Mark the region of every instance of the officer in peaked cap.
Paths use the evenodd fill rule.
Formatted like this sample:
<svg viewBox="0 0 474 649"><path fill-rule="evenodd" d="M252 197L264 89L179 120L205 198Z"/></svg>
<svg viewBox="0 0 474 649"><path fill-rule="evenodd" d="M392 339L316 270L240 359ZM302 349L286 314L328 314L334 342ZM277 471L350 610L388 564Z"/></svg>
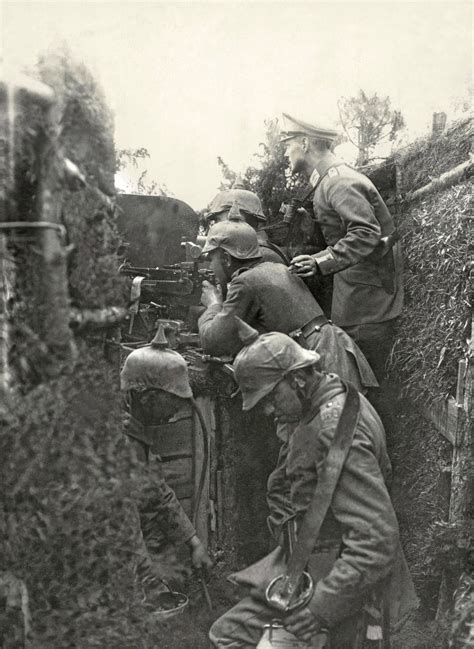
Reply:
<svg viewBox="0 0 474 649"><path fill-rule="evenodd" d="M292 172L306 174L314 188L313 203L315 219L320 225L326 244L324 249L312 255L299 255L292 260L291 270L303 278L318 274L334 276L331 319L353 337L368 359L379 381L384 377L386 363L394 337L395 325L403 304L402 268L400 247L393 219L381 196L369 178L344 163L335 156L331 148L338 134L336 130L319 125L313 125L284 114L284 128L281 135Z"/></svg>
<svg viewBox="0 0 474 649"><path fill-rule="evenodd" d="M288 264L289 262L284 252L277 246L270 241L266 232L262 229L266 222L266 218L259 198L256 193L245 189L242 177L238 175L231 189L219 192L211 202L206 219L209 224L215 223L227 220L247 222L256 232L262 256L265 261Z"/></svg>

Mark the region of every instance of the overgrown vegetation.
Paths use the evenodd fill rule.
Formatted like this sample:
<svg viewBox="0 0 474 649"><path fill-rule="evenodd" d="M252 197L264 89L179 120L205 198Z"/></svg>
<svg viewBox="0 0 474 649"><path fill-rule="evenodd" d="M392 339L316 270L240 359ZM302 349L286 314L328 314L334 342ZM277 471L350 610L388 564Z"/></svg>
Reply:
<svg viewBox="0 0 474 649"><path fill-rule="evenodd" d="M393 142L397 134L405 125L404 119L400 111L392 109L390 97L379 97L377 93L370 95L360 89L355 97L341 97L338 102L340 123L348 141L356 147L358 153L357 158L357 166L366 165L371 159L377 145L386 140Z"/></svg>
<svg viewBox="0 0 474 649"><path fill-rule="evenodd" d="M429 138L424 138L417 140L397 152L401 169L402 181L402 192L406 193L418 189L443 173L468 160L472 147L472 139L474 135L474 120L470 117L465 117L452 123L443 134L435 139Z"/></svg>
<svg viewBox="0 0 474 649"><path fill-rule="evenodd" d="M79 344L79 359L72 370L56 379L40 385L12 402L0 438L2 497L0 516L2 567L25 581L28 589L35 634L34 648L96 647L120 647L118 640L125 630L124 623L111 625L110 618L125 618L139 602L134 573L138 526L134 501L138 483L133 477L134 460L121 432L119 397L115 370L104 360L101 348L84 341Z"/></svg>
<svg viewBox="0 0 474 649"><path fill-rule="evenodd" d="M0 443L2 496L0 508L0 551L3 569L23 580L29 592L33 634L32 645L37 649L94 648L141 649L158 644L163 628L150 616L136 572L138 555L143 552L136 503L146 481L122 433L117 355L112 331L106 329L74 337L75 353L67 365L51 362L51 351L45 343L41 323L44 316L36 264L42 252L34 233L18 231L9 236L8 251L12 272L10 367L14 377L14 390L9 407L2 412ZM71 192L63 174L61 187L62 221L67 233L68 259L68 286L72 305L79 309L126 305L127 297L122 278L118 275L117 238L113 205L115 161L112 117L100 90L87 69L71 60L66 51L39 62L36 75L54 89L57 101L53 118L60 137L56 140L42 110L30 104L16 114L15 181L11 204L13 219L38 221L38 188L44 172L41 155L47 145L60 166L64 155L75 162L85 177L87 188Z"/></svg>
<svg viewBox="0 0 474 649"><path fill-rule="evenodd" d="M300 176L292 176L289 171L288 161L284 156L284 147L280 141L280 129L277 119L265 121L266 133L266 141L260 144L260 151L254 155L256 162L256 166L249 166L243 176L245 188L256 193L261 200L264 212L267 216L269 223L282 220L278 213L282 201L292 198L298 190L307 185L307 181ZM224 179L220 187L221 191L231 187L236 178L237 174L229 168L227 164L219 156L218 160Z"/></svg>
<svg viewBox="0 0 474 649"><path fill-rule="evenodd" d="M403 392L414 401L425 405L440 401L455 393L459 360L463 356L470 325L469 264L472 243L471 238L473 200L472 181L467 181L403 209L399 224L403 244L405 267L406 306L400 322L399 332L393 353L393 364L400 378Z"/></svg>

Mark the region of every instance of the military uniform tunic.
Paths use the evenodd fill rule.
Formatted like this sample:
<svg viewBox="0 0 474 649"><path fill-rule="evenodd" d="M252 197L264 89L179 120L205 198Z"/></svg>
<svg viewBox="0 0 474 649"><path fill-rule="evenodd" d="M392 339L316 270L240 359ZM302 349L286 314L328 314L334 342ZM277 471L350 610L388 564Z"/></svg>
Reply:
<svg viewBox="0 0 474 649"><path fill-rule="evenodd" d="M195 529L182 507L173 489L166 483L160 462L155 461L151 464L148 460L149 447L142 440L142 433L143 425L138 421L133 416L124 428L138 455L141 455L142 448L145 447L143 472L147 474L141 490L139 508L143 532L149 548L158 551L162 545L167 543L178 544L184 543L197 533ZM155 460L160 458L154 456Z"/></svg>
<svg viewBox="0 0 474 649"><path fill-rule="evenodd" d="M319 579L310 607L317 616L330 626L357 612L364 598L390 571L394 563L399 542L397 521L387 489L391 471L382 424L371 405L361 396L361 409L352 445L334 494L330 510L323 525L315 552L333 547L339 555L327 575ZM285 507L286 519L294 517L299 524L313 496L318 479L318 474L329 450L345 399L344 387L338 377L324 374L321 381L312 394L310 411L289 438L287 459L279 470L285 473L287 487L279 495L282 501L288 500ZM268 500L271 516L279 515L280 503L273 503L271 491Z"/></svg>
<svg viewBox="0 0 474 649"><path fill-rule="evenodd" d="M234 316L238 316L260 333L277 331L288 334L302 327L314 318L323 315L322 310L302 280L288 271L284 265L267 262L257 262L252 265L239 269L232 277L228 287L227 296L223 305L214 305L208 308L199 320L199 332L204 353L214 355L235 355L243 345L238 336L235 326ZM339 328L331 324L326 324L306 337L307 347L318 352L322 369L336 373L344 379L350 381L360 390L366 387L376 386L377 382L367 361L353 340Z"/></svg>
<svg viewBox="0 0 474 649"><path fill-rule="evenodd" d="M416 604L412 583L403 560L399 542L398 523L385 483L390 479L390 463L387 455L383 427L375 411L366 399L361 396L360 412L351 446L326 517L307 568L315 581L314 595L308 606L323 626L330 629L331 647L350 649L356 646L357 621L363 607L374 591L386 586L391 572L402 585L397 594L397 601L390 601L392 613L403 614ZM271 478L279 487L268 492L271 528L281 541L281 531L287 520L294 519L298 527L312 499L320 471L332 442L345 399L345 388L337 376L323 374L321 381L314 389L303 418L290 437L285 458ZM256 646L265 624L278 615L263 602L247 597L215 622L209 635L216 648L249 649ZM262 589L283 570L280 563L274 572L260 573Z"/></svg>
<svg viewBox="0 0 474 649"><path fill-rule="evenodd" d="M343 328L355 325L384 322L399 317L403 304L402 265L400 246L396 244L384 253L381 243L382 238L393 234L395 230L393 219L381 196L369 178L344 164L322 162L316 167L322 178L316 188L313 201L315 217L320 226L327 245L326 249L314 255L320 271L324 275L334 274L334 283L331 316L334 323Z"/></svg>

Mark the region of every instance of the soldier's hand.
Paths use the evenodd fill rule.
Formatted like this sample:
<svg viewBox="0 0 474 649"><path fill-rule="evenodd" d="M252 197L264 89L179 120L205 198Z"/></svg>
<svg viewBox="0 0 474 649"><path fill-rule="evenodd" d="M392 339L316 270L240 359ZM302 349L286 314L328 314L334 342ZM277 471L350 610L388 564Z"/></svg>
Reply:
<svg viewBox="0 0 474 649"><path fill-rule="evenodd" d="M302 277L309 277L315 275L318 271L318 267L316 262L314 258L310 255L298 255L292 259L291 263L289 267L290 272L292 272Z"/></svg>
<svg viewBox="0 0 474 649"><path fill-rule="evenodd" d="M199 571L203 569L205 573L212 567L213 563L205 547L197 535L194 535L188 542L191 552L191 557L192 563L195 569Z"/></svg>
<svg viewBox="0 0 474 649"><path fill-rule="evenodd" d="M308 607L304 607L295 611L287 616L282 620L284 627L291 633L306 642L309 642L314 635L321 631L321 626L319 621Z"/></svg>
<svg viewBox="0 0 474 649"><path fill-rule="evenodd" d="M223 299L222 290L220 286L216 286L205 280L202 284L201 302L204 306L209 307L216 304L223 304Z"/></svg>

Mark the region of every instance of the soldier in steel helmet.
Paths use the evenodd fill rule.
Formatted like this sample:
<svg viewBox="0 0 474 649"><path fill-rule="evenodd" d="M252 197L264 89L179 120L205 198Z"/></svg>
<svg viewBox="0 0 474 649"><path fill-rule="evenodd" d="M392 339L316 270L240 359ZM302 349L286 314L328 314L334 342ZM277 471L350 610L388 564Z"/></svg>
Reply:
<svg viewBox="0 0 474 649"><path fill-rule="evenodd" d="M263 260L288 265L289 262L283 250L270 241L263 227L267 221L259 197L255 193L245 189L242 178L238 175L231 189L219 192L211 202L206 219L210 225L227 220L242 221L247 223L256 231L261 253Z"/></svg>
<svg viewBox="0 0 474 649"><path fill-rule="evenodd" d="M369 178L336 158L330 148L338 134L336 130L315 126L284 114L285 126L281 135L292 172L306 174L314 188L313 202L314 216L322 231L327 245L323 250L312 255L299 255L292 260L292 270L302 277L334 275L331 319L353 337L369 361L379 382L384 378L387 359L394 339L396 323L403 305L402 262L398 237L392 216L379 193Z"/></svg>
<svg viewBox="0 0 474 649"><path fill-rule="evenodd" d="M280 331L294 337L302 345L320 353L322 368L336 373L363 391L378 384L369 366L363 355L350 337L326 319L321 308L302 280L290 272L284 265L263 261L255 231L247 223L226 221L215 224L210 229L203 252L210 256L211 267L221 285L227 285L227 296L224 300L218 288L208 283L204 283L201 301L207 308L198 323L202 346L206 354L217 355L235 355L242 345L235 329L235 314L260 332Z"/></svg>
<svg viewBox="0 0 474 649"><path fill-rule="evenodd" d="M153 429L165 423L191 401L192 395L186 362L180 354L168 348L168 342L161 324L150 345L133 351L126 359L121 372L121 388L125 396L126 410L124 421L125 431L135 446L139 458L147 465L149 479L142 495L140 506L140 516L142 529L148 548L158 552L167 544L186 544L189 548L193 565L197 569L207 569L213 564L192 523L188 518L174 492L162 476L160 462L155 462L151 471L150 458L160 459L154 454ZM147 552L140 570L149 577L151 561Z"/></svg>
<svg viewBox="0 0 474 649"><path fill-rule="evenodd" d="M378 645L388 646L389 614L393 621L416 605L417 601L400 547L397 520L387 489L390 478L390 464L386 449L383 426L370 403L335 375L322 373L317 352L304 349L283 333L270 332L259 336L257 331L238 321L236 326L245 345L234 360L235 377L242 393L244 410L249 410L259 403L280 422L292 424L285 464L276 469L284 474L280 491L269 495L269 525L277 546L272 553L255 564L231 576L231 581L250 588L250 596L246 597L214 623L210 631L210 639L216 648L250 649L256 647L277 647L265 626L272 625L275 637L281 624L285 629L287 646L352 649ZM299 607L277 608L269 584L276 578L290 576L293 554L300 556L299 538L305 535L305 525L310 534L303 564L315 584ZM325 512L316 526L318 507L313 508L313 499ZM287 515L281 517L282 506ZM346 409L350 397L352 406Z"/></svg>

